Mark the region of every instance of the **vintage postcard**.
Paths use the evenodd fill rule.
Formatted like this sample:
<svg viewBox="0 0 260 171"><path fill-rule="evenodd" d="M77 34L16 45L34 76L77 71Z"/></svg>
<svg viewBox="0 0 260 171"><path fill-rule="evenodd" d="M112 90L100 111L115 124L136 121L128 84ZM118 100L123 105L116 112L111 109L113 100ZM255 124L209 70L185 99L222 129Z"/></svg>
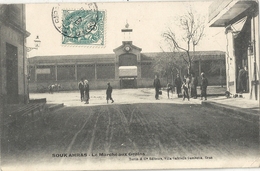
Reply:
<svg viewBox="0 0 260 171"><path fill-rule="evenodd" d="M260 168L260 123L259 100L260 96L259 73L259 2L255 0L218 0L216 1L178 1L120 2L40 3L0 4L0 89L1 153L0 166L2 171L21 170L29 171L44 170L127 170L161 169Z"/></svg>

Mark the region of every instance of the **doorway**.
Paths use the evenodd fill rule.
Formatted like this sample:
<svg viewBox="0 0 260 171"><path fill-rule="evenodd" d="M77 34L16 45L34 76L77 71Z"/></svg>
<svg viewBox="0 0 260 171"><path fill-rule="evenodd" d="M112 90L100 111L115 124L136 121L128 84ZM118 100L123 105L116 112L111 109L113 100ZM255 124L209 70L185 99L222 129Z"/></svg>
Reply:
<svg viewBox="0 0 260 171"><path fill-rule="evenodd" d="M137 82L135 78L121 78L120 81L120 88L129 89L133 88L137 88Z"/></svg>
<svg viewBox="0 0 260 171"><path fill-rule="evenodd" d="M10 44L6 43L6 80L7 98L7 103L11 104L16 103L18 103L18 82L18 57L17 53L18 53L17 47L14 46Z"/></svg>
<svg viewBox="0 0 260 171"><path fill-rule="evenodd" d="M236 61L236 84L237 82L236 91L238 93L248 93L249 91L248 72L248 47L250 43L251 37L251 18L248 17L242 29L239 33L235 35L234 40L235 53Z"/></svg>

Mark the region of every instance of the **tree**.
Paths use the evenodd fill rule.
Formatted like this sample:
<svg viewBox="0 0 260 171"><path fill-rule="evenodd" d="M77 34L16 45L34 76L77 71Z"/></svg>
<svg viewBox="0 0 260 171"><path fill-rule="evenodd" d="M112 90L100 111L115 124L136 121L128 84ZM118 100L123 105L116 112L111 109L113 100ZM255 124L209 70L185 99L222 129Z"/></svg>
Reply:
<svg viewBox="0 0 260 171"><path fill-rule="evenodd" d="M194 57L195 51L195 47L197 46L204 35L204 31L205 25L204 23L205 19L204 19L198 15L195 15L195 12L191 9L184 15L179 17L179 27L185 32L181 35L181 38L182 42L179 41L177 37L177 31L174 32L171 28L168 28L168 30L162 34L162 35L172 51L183 51L187 54L183 56L182 57L186 64L189 75L192 68L192 62ZM190 54L191 48L193 48L193 55ZM184 44L182 44L183 41Z"/></svg>
<svg viewBox="0 0 260 171"><path fill-rule="evenodd" d="M183 55L177 52L166 52L161 48L163 52L163 55L159 56L158 56L154 59L153 66L155 72L160 73L161 76L166 77L168 83L169 81L169 76L171 79L171 81L173 85L174 75L175 77L178 72L181 76L182 69L184 66L180 56Z"/></svg>

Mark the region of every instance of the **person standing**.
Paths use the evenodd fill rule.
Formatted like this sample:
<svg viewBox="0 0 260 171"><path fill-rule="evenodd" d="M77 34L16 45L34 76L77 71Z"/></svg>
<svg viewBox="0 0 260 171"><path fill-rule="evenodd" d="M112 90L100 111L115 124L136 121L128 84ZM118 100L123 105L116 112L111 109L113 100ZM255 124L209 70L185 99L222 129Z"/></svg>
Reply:
<svg viewBox="0 0 260 171"><path fill-rule="evenodd" d="M243 83L243 90L244 92L248 92L248 73L247 66L244 66L244 70Z"/></svg>
<svg viewBox="0 0 260 171"><path fill-rule="evenodd" d="M109 82L107 84L106 96L107 104L109 99L110 100L113 101L111 103L115 102L114 101L112 98L112 91L113 89Z"/></svg>
<svg viewBox="0 0 260 171"><path fill-rule="evenodd" d="M172 94L173 92L173 87L169 82L167 85L167 95L169 100L169 96L170 90Z"/></svg>
<svg viewBox="0 0 260 171"><path fill-rule="evenodd" d="M175 83L176 88L177 90L176 89L178 97L180 97L181 89L182 85L182 81L179 74L177 74L177 76L174 81Z"/></svg>
<svg viewBox="0 0 260 171"><path fill-rule="evenodd" d="M78 84L78 86L80 93L80 95L81 103L84 99L84 83L82 78Z"/></svg>
<svg viewBox="0 0 260 171"><path fill-rule="evenodd" d="M185 78L186 82L185 80L186 84L186 85L188 89L188 93L190 96L191 92L191 89L190 91L191 86L190 88L191 79L189 74L187 74Z"/></svg>
<svg viewBox="0 0 260 171"><path fill-rule="evenodd" d="M243 93L247 91L247 81L248 75L247 68L245 65L245 67L240 69L239 71L238 78L238 91L241 93Z"/></svg>
<svg viewBox="0 0 260 171"><path fill-rule="evenodd" d="M202 79L201 77L201 99L202 101L204 96L205 100L207 100L207 93L208 79L206 78L204 73L202 71L201 75Z"/></svg>
<svg viewBox="0 0 260 171"><path fill-rule="evenodd" d="M197 77L193 74L191 74L191 81L190 85L191 89L191 98L192 98L196 99L197 97L197 89L198 81Z"/></svg>
<svg viewBox="0 0 260 171"><path fill-rule="evenodd" d="M183 93L183 101L184 101L186 97L189 101L189 94L188 89L189 91L187 81L186 82L186 78L184 75L183 85L182 83Z"/></svg>
<svg viewBox="0 0 260 171"><path fill-rule="evenodd" d="M238 92L242 93L244 88L243 89L243 84L245 72L244 68L238 67L239 71L238 73L238 77L237 80L238 84L237 88Z"/></svg>
<svg viewBox="0 0 260 171"><path fill-rule="evenodd" d="M85 102L86 100L85 104L89 104L89 87L88 80L85 80L84 83L84 88Z"/></svg>
<svg viewBox="0 0 260 171"><path fill-rule="evenodd" d="M158 100L159 100L159 91L161 87L160 81L157 75L155 75L155 77L153 85L155 88L155 99Z"/></svg>

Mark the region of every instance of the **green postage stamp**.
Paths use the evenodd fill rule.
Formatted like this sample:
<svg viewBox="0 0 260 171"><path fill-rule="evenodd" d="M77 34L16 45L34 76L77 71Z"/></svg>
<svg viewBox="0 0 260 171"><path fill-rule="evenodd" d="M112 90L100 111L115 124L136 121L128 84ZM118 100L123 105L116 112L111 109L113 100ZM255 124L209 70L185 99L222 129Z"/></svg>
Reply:
<svg viewBox="0 0 260 171"><path fill-rule="evenodd" d="M63 10L62 31L62 44L69 45L95 45L100 46L104 45L104 27L105 11L80 10Z"/></svg>
<svg viewBox="0 0 260 171"><path fill-rule="evenodd" d="M105 46L105 23L106 11L98 10L97 3L85 3L80 5L75 8L71 9L69 5L59 4L52 8L52 22L55 28L62 36L62 45L80 45Z"/></svg>

